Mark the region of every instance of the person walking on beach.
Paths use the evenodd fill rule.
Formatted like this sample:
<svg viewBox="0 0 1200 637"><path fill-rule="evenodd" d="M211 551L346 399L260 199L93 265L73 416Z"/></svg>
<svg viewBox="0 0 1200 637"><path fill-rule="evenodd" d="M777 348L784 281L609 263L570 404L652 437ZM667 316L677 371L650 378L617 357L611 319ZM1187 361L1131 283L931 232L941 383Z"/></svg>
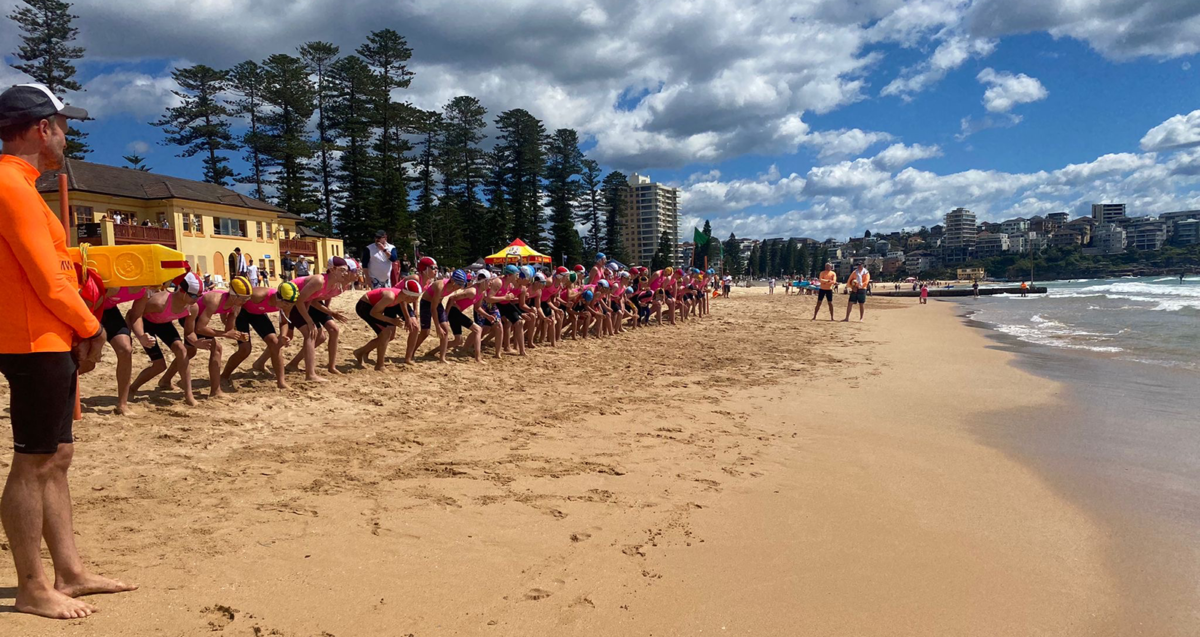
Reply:
<svg viewBox="0 0 1200 637"><path fill-rule="evenodd" d="M928 287L923 283L920 287L920 304L927 304L928 294Z"/></svg>
<svg viewBox="0 0 1200 637"><path fill-rule="evenodd" d="M974 280L972 286L973 294L973 298L979 298L979 285L978 280Z"/></svg>
<svg viewBox="0 0 1200 637"><path fill-rule="evenodd" d="M1022 281L1020 287L1020 297L1026 297L1028 292L1029 286L1026 281Z"/></svg>
<svg viewBox="0 0 1200 637"><path fill-rule="evenodd" d="M843 320L844 323L849 321L852 308L857 303L859 311L859 321L863 321L867 287L870 283L870 275L864 263L861 262L857 264L848 281L849 295L846 316Z"/></svg>
<svg viewBox="0 0 1200 637"><path fill-rule="evenodd" d="M40 173L63 168L67 119L87 119L86 110L65 105L42 84L13 85L0 95L0 259L0 295L6 300L6 319L0 323L0 369L9 384L14 453L0 503L0 517L17 573L14 610L56 619L78 619L92 614L97 608L76 598L84 595L131 591L137 587L93 574L84 565L76 547L67 474L73 457L73 414L80 363L91 366L98 362L105 342L105 331L79 293L63 226L38 193L35 183ZM41 540L45 538L54 567L54 581L47 579L41 560Z"/></svg>
<svg viewBox="0 0 1200 637"><path fill-rule="evenodd" d="M769 290L769 294L773 295L775 287L776 281L775 277L770 277L768 284Z"/></svg>
<svg viewBox="0 0 1200 637"><path fill-rule="evenodd" d="M830 322L834 320L833 290L837 283L837 275L833 268L832 263L826 263L823 270L819 275L819 281L818 300L811 320L815 320L821 308L823 301L827 300L830 317Z"/></svg>

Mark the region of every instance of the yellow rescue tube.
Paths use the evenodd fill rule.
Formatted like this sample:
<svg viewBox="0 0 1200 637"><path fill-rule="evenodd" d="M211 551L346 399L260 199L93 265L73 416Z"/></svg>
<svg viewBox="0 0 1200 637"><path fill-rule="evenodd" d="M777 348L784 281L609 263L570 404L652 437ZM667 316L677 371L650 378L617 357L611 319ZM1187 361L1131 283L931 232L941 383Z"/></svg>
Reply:
<svg viewBox="0 0 1200 637"><path fill-rule="evenodd" d="M72 261L83 264L83 253L86 252L87 266L96 270L107 288L122 287L142 287L159 286L187 272L187 262L182 252L157 244L108 246L90 246L85 244L80 248L69 248Z"/></svg>

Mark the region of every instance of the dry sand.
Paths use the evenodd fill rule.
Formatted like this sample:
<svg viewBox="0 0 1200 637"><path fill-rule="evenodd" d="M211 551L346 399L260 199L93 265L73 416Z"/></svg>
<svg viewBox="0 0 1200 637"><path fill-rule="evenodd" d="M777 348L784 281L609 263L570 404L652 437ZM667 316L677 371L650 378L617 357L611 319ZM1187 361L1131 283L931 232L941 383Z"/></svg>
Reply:
<svg viewBox="0 0 1200 637"><path fill-rule="evenodd" d="M91 599L103 611L83 621L53 622L11 613L0 615L2 635L535 635L1093 635L1104 632L1114 608L1114 576L1104 569L1105 536L1096 524L1018 463L976 441L969 429L974 419L995 406L1029 407L1054 402L1060 387L1008 366L1009 354L987 348L984 336L962 325L949 305L872 300L865 324L809 323L812 299L767 294L757 287L714 302L714 317L674 328L643 330L613 340L576 342L478 366L459 356L449 366L427 361L381 373L355 372L334 383L277 392L269 378L253 379L242 393L185 408L177 392L138 398L145 416L126 420L112 415L111 356L82 382L86 398L72 477L80 550L96 570L142 584L136 593ZM11 610L14 576L7 554L0 557L0 610ZM345 364L368 330L355 318L343 342ZM867 400L879 391L896 400Z"/></svg>

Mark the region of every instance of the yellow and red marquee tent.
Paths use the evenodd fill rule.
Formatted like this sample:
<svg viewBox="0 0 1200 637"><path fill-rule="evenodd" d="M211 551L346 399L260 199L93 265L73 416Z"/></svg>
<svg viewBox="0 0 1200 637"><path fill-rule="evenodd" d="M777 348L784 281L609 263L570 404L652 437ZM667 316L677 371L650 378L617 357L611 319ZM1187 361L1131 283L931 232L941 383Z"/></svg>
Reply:
<svg viewBox="0 0 1200 637"><path fill-rule="evenodd" d="M490 265L501 264L516 264L520 265L533 263L548 264L552 261L550 257L540 253L526 245L519 237L502 250L492 255L485 257L485 262Z"/></svg>

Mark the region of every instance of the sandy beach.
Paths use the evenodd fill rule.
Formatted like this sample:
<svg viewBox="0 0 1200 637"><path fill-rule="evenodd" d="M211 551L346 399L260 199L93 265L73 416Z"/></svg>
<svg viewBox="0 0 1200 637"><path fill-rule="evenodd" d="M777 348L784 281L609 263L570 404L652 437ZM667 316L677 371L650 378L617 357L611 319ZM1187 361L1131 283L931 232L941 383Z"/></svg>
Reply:
<svg viewBox="0 0 1200 637"><path fill-rule="evenodd" d="M247 377L241 392L186 409L176 393L141 395L142 418L113 417L112 358L82 380L85 402L72 477L80 551L97 570L141 584L137 593L91 599L102 612L84 621L52 622L8 612L0 616L0 633L18 635L806 635L1109 635L1118 615L1139 612L1119 603L1119 573L1106 558L1110 540L1103 526L1011 456L982 443L971 428L1003 406L1019 414L1061 404L1063 387L1010 365L1012 356L960 321L952 304L872 299L865 323L809 322L813 301L752 288L713 302L713 316L702 322L565 345L478 366L459 356L446 366L428 360L380 373L357 371L324 386L306 385L295 375L291 392L277 392L269 378ZM11 611L14 576L6 545L0 560L0 611ZM352 368L350 349L366 339L367 327L355 319L343 340L343 371ZM339 300L348 310L358 295Z"/></svg>

